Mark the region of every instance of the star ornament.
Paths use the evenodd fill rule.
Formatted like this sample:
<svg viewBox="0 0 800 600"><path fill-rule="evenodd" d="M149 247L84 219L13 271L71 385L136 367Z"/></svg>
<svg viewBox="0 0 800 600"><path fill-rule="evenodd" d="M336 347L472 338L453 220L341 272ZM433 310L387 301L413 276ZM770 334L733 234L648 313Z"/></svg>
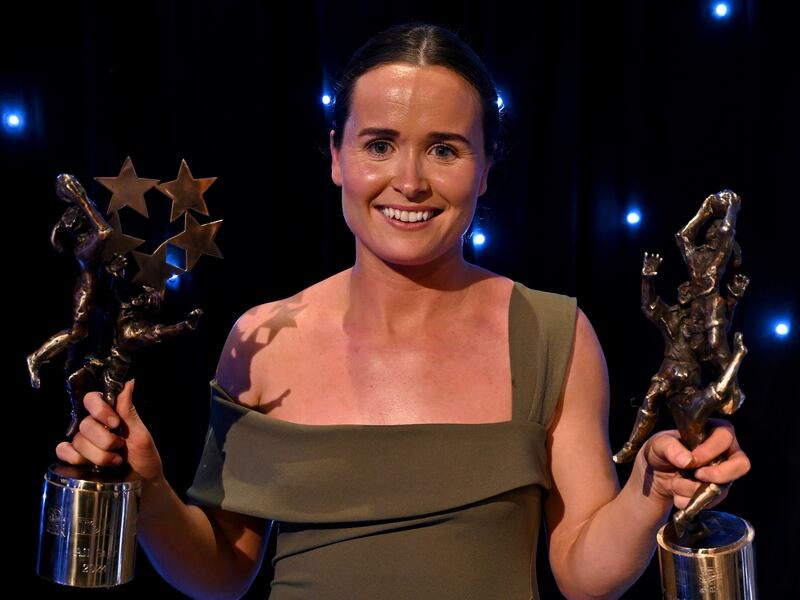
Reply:
<svg viewBox="0 0 800 600"><path fill-rule="evenodd" d="M185 217L185 226L183 232L166 241L185 250L186 256L186 271L190 270L202 254L221 258L223 257L214 240L222 220L215 221L202 225L187 211Z"/></svg>
<svg viewBox="0 0 800 600"><path fill-rule="evenodd" d="M165 290L166 282L171 276L184 273L184 270L167 262L166 253L168 242L164 241L151 256L141 252L133 251L134 258L139 268L139 270L133 280L134 283L139 282L154 288L162 292Z"/></svg>
<svg viewBox="0 0 800 600"><path fill-rule="evenodd" d="M115 211L110 218L109 223L112 229L112 234L103 247L103 261L107 262L111 260L114 254L123 256L141 245L145 240L124 234L122 228L119 213Z"/></svg>
<svg viewBox="0 0 800 600"><path fill-rule="evenodd" d="M177 178L175 180L157 185L157 189L173 200L170 222L174 221L182 214L190 209L208 217L209 213L202 194L215 182L217 177L194 179L186 161L182 160Z"/></svg>
<svg viewBox="0 0 800 600"><path fill-rule="evenodd" d="M153 188L159 183L159 179L146 179L138 177L130 157L126 157L118 177L96 177L95 180L107 189L113 193L106 214L114 213L124 206L129 206L145 217L149 216L144 196L145 192Z"/></svg>

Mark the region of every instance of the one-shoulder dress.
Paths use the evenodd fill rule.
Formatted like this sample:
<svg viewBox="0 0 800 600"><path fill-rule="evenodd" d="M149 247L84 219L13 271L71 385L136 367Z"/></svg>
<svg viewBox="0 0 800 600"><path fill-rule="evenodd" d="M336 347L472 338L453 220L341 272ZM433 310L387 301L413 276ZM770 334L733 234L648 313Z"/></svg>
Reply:
<svg viewBox="0 0 800 600"><path fill-rule="evenodd" d="M190 501L276 521L278 531L270 600L412 600L529 600L538 598L534 566L543 492L550 488L546 451L546 429L561 394L573 341L577 305L573 298L529 289L515 282L509 305L509 347L513 392L511 421L473 424L439 423L387 425L307 425L288 422L240 405L215 381L211 382L210 425L203 454L188 496Z"/></svg>

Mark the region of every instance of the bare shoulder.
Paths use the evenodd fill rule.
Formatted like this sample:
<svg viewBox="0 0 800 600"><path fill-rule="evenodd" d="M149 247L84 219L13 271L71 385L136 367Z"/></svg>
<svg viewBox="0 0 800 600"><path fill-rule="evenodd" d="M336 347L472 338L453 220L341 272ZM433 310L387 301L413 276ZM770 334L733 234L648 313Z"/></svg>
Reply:
<svg viewBox="0 0 800 600"><path fill-rule="evenodd" d="M605 435L604 429L608 415L608 377L606 361L598 338L590 321L582 310L578 309L575 326L573 347L567 370L563 393L556 409L556 413L549 427L551 437L567 436L582 440L588 433L587 428L595 434Z"/></svg>
<svg viewBox="0 0 800 600"><path fill-rule="evenodd" d="M241 404L256 409L260 404L266 367L270 362L270 356L284 356L292 351L307 334L310 324L318 320L320 314L330 310L330 304L336 300L342 273L315 284L290 297L257 305L249 309L237 319L228 336L221 354L215 376L216 382Z"/></svg>
<svg viewBox="0 0 800 600"><path fill-rule="evenodd" d="M597 381L598 379L607 380L607 369L603 352L597 335L590 321L584 312L578 307L576 323L573 355L569 370L568 377L587 378Z"/></svg>

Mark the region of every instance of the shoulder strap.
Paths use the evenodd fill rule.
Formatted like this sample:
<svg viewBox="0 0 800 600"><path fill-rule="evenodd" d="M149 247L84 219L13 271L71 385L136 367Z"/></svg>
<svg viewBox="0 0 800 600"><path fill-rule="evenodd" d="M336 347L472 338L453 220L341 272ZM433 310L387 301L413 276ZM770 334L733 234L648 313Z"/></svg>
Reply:
<svg viewBox="0 0 800 600"><path fill-rule="evenodd" d="M512 291L509 309L509 340L513 397L513 420L526 419L544 426L548 426L562 392L567 368L572 350L576 317L576 298L530 289L516 282Z"/></svg>

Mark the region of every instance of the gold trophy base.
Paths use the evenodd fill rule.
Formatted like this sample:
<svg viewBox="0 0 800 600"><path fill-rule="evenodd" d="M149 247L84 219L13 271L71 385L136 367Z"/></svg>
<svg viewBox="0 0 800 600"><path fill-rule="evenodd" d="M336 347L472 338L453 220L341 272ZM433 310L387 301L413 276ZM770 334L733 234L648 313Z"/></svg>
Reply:
<svg viewBox="0 0 800 600"><path fill-rule="evenodd" d="M699 533L687 533L679 537L671 520L659 530L657 537L661 570L663 598L667 600L753 600L757 598L753 542L754 530L748 521L730 514L713 511L702 511L697 519Z"/></svg>
<svg viewBox="0 0 800 600"><path fill-rule="evenodd" d="M40 526L37 575L59 584L83 588L107 588L125 583L133 579L136 548L136 520L141 479L127 468L103 469L54 463L45 475Z"/></svg>

